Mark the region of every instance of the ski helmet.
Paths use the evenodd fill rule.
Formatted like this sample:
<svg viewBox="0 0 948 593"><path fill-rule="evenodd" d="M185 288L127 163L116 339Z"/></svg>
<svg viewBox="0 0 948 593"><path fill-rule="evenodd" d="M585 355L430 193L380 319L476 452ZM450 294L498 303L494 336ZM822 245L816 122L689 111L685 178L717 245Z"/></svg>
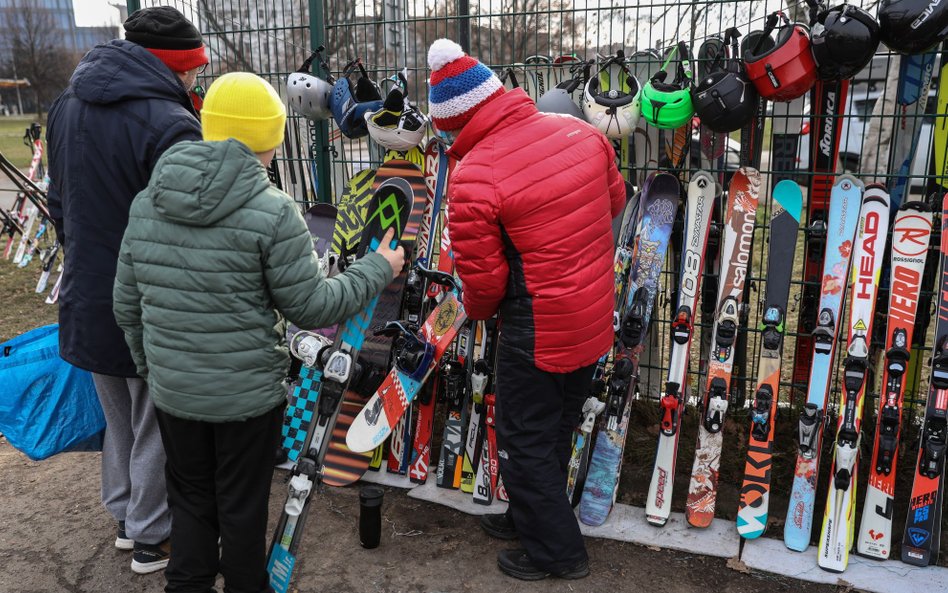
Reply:
<svg viewBox="0 0 948 593"><path fill-rule="evenodd" d="M699 48L696 56L695 65L695 71L696 79L700 80L706 78L711 74L727 66L727 45L722 37L718 35L713 35L706 39Z"/></svg>
<svg viewBox="0 0 948 593"><path fill-rule="evenodd" d="M880 40L888 47L900 53L909 55L923 53L933 48L948 36L948 3L941 0L882 0L879 8L878 19L880 26Z"/></svg>
<svg viewBox="0 0 948 593"><path fill-rule="evenodd" d="M584 113L572 98L572 91L578 87L579 81L575 81L575 86L572 81L558 85L546 93L537 100L536 104L539 111L547 113L556 113L570 115L584 120Z"/></svg>
<svg viewBox="0 0 948 593"><path fill-rule="evenodd" d="M647 122L660 129L676 129L686 124L693 118L694 110L690 90L691 73L686 66L688 62L687 46L682 42L669 53L664 66L646 84L642 93L642 112ZM668 74L665 68L677 53L678 59L677 75L672 82L665 82Z"/></svg>
<svg viewBox="0 0 948 593"><path fill-rule="evenodd" d="M595 76L589 76L584 89L582 109L585 119L609 138L618 139L632 135L640 116L641 88L639 82L628 69L624 62L624 53L620 50L617 54L606 59L602 64ZM612 68L618 69L618 80L613 75Z"/></svg>
<svg viewBox="0 0 948 593"><path fill-rule="evenodd" d="M868 12L848 3L819 12L812 27L811 36L812 53L817 67L817 75L822 80L835 80L851 78L869 64L879 44L879 24Z"/></svg>
<svg viewBox="0 0 948 593"><path fill-rule="evenodd" d="M741 35L735 28L727 31L727 38L705 69L707 73L691 90L691 96L695 111L703 124L714 132L727 133L741 129L756 113L759 95L747 76L743 66L737 56L738 52L737 38ZM727 40L731 40L731 57L726 57ZM705 48L704 44L699 52L699 57Z"/></svg>
<svg viewBox="0 0 948 593"><path fill-rule="evenodd" d="M297 71L289 74L286 82L289 105L293 111L313 121L320 121L329 119L333 116L330 107L330 98L333 88L332 83L334 82L328 66L321 56L322 46L311 54L303 63ZM310 73L311 65L315 58L319 58L318 65L325 70L327 78L324 80Z"/></svg>
<svg viewBox="0 0 948 593"><path fill-rule="evenodd" d="M816 67L810 46L809 32L806 27L798 23L791 23L782 12L775 12L768 17L763 35L754 46L743 56L747 73L762 98L775 101L788 102L801 96L814 86L816 79ZM769 50L763 50L764 40L776 27L778 20L782 20L783 24L778 32L774 47Z"/></svg>
<svg viewBox="0 0 948 593"><path fill-rule="evenodd" d="M330 105L333 117L342 134L349 138L360 138L368 134L365 116L366 112L379 110L383 103L381 93L377 84L369 79L360 59L356 59L345 66L341 78L335 82L331 96ZM354 74L356 66L360 73Z"/></svg>
<svg viewBox="0 0 948 593"><path fill-rule="evenodd" d="M412 149L420 144L427 128L428 118L414 107L408 100L402 89L396 86L388 94L381 108L376 111L366 112L364 116L370 137L378 144L389 150L394 150L403 152Z"/></svg>

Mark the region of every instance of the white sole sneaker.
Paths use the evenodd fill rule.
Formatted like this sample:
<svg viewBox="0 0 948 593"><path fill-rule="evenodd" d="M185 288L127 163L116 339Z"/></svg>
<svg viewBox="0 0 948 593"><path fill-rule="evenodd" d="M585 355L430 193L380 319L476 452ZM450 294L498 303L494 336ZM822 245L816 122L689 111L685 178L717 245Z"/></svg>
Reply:
<svg viewBox="0 0 948 593"><path fill-rule="evenodd" d="M168 565L168 559L164 559L158 561L143 563L133 560L131 563L131 569L134 573L143 575L148 574L162 570Z"/></svg>
<svg viewBox="0 0 948 593"><path fill-rule="evenodd" d="M126 551L130 551L134 549L134 541L129 538L116 537L114 544L115 548L119 550Z"/></svg>

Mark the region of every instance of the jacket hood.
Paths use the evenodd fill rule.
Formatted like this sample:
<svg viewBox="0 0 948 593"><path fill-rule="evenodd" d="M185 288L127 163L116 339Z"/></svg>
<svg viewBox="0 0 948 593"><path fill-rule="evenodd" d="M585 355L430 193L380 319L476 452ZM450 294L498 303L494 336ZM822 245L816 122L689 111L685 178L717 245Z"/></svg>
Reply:
<svg viewBox="0 0 948 593"><path fill-rule="evenodd" d="M168 149L158 162L149 184L156 211L163 217L173 222L190 226L210 226L234 212L252 198L269 187L269 180L266 170L256 156L248 147L236 140L231 139L221 142L181 142Z"/></svg>
<svg viewBox="0 0 948 593"><path fill-rule="evenodd" d="M449 154L456 159L462 159L476 144L495 131L501 130L514 123L538 112L534 102L521 87L503 94L492 100L477 111L472 118L456 137L449 150Z"/></svg>
<svg viewBox="0 0 948 593"><path fill-rule="evenodd" d="M77 97L86 102L97 104L107 104L136 99L161 99L174 101L185 106L194 113L188 93L178 77L155 56L141 46L124 40L113 40L108 43L96 46L84 56L72 75L70 83Z"/></svg>

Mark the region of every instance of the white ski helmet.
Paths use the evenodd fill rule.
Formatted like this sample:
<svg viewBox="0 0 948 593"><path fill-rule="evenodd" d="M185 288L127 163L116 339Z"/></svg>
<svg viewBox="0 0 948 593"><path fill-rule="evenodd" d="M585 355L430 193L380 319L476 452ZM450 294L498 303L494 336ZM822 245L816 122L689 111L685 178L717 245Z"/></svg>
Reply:
<svg viewBox="0 0 948 593"><path fill-rule="evenodd" d="M327 65L320 56L320 50L316 50L301 66L297 71L289 74L286 81L288 101L292 110L300 115L314 121L328 120L333 116L330 107L330 98L333 88L333 81ZM326 70L328 81L309 73L312 61L317 57L321 58L318 64Z"/></svg>
<svg viewBox="0 0 948 593"><path fill-rule="evenodd" d="M389 93L380 109L365 113L365 119L370 137L378 144L389 150L404 152L418 146L424 138L428 123L428 117L411 104L400 88L395 87Z"/></svg>
<svg viewBox="0 0 948 593"><path fill-rule="evenodd" d="M609 138L618 139L630 136L634 131L641 115L641 85L624 63L624 56L618 54L607 59L596 74L590 77L585 85L582 104L584 115L587 121ZM619 89L602 90L600 83L600 74L614 65L620 67L626 78L627 92Z"/></svg>

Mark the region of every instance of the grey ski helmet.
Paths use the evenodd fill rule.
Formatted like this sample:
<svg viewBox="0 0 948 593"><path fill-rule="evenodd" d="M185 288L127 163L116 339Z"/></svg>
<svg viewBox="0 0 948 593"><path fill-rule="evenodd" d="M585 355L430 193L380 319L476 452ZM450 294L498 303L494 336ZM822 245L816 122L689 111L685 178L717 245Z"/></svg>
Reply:
<svg viewBox="0 0 948 593"><path fill-rule="evenodd" d="M537 107L539 111L547 113L556 113L570 115L580 119L584 119L583 113L580 107L572 98L572 93L579 87L582 82L580 78L575 77L567 81L562 82L542 95L536 102Z"/></svg>
<svg viewBox="0 0 948 593"><path fill-rule="evenodd" d="M328 65L321 59L322 46L312 53L303 63L297 71L289 74L286 81L288 101L289 105L293 111L311 120L316 121L329 120L332 116L330 105L330 99L333 89L333 78L329 72ZM319 58L319 66L325 70L326 74L325 80L310 73L310 68L315 58Z"/></svg>

